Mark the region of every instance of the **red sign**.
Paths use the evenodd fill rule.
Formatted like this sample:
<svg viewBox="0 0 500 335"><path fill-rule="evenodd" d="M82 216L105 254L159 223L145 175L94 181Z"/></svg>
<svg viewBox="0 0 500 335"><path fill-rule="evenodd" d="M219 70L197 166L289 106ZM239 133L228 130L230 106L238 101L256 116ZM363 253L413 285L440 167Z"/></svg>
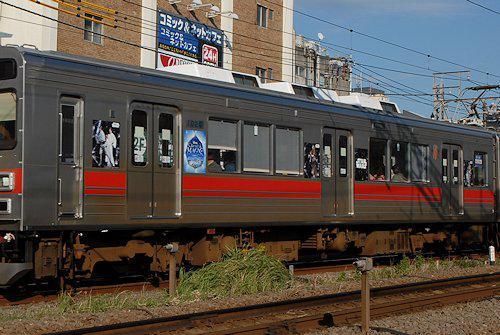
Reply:
<svg viewBox="0 0 500 335"><path fill-rule="evenodd" d="M186 64L193 63L191 62L186 60L171 56L172 55L159 54L159 59L163 68L173 66Z"/></svg>
<svg viewBox="0 0 500 335"><path fill-rule="evenodd" d="M209 45L203 45L202 54L202 58L203 64L208 64L216 66L218 65L219 54L217 48Z"/></svg>

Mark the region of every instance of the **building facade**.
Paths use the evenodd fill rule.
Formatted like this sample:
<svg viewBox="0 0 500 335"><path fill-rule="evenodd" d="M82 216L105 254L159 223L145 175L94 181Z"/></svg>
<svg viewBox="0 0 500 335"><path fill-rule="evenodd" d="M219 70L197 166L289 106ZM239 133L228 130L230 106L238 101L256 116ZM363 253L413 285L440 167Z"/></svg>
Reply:
<svg viewBox="0 0 500 335"><path fill-rule="evenodd" d="M323 48L318 42L305 39L303 36L297 36L295 40L295 65L293 82L297 84L324 88L334 90L340 95L348 95L350 91L350 78L351 72L349 60L345 58L335 58L330 56L327 52L326 48Z"/></svg>
<svg viewBox="0 0 500 335"><path fill-rule="evenodd" d="M76 0L55 1L51 0L40 0L38 4L25 0L5 0L16 7L0 4L0 32L9 33L12 37L2 38L2 44L29 45L42 50L57 51L132 65L163 70L169 66L196 60L208 64L239 72L259 75L263 81L281 80L293 81L293 0L214 0L209 2L196 0L90 0L83 2Z"/></svg>

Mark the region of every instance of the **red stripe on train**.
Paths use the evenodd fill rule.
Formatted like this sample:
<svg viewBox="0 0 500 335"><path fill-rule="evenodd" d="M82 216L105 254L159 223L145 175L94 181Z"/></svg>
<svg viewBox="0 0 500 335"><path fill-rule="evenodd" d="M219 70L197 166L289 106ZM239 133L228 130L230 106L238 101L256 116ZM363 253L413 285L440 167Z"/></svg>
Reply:
<svg viewBox="0 0 500 335"><path fill-rule="evenodd" d="M87 195L125 195L127 190L127 176L125 172L103 171L84 171L84 183L85 189L84 193Z"/></svg>
<svg viewBox="0 0 500 335"><path fill-rule="evenodd" d="M493 204L495 203L494 192L488 189L465 189L464 192L464 203L475 204L479 204L484 203L489 204Z"/></svg>
<svg viewBox="0 0 500 335"><path fill-rule="evenodd" d="M441 188L437 187L418 186L408 185L392 185L384 183L376 184L355 183L355 199L363 201L407 201L430 202L441 202Z"/></svg>
<svg viewBox="0 0 500 335"><path fill-rule="evenodd" d="M319 199L321 196L321 185L320 181L301 180L274 180L253 178L231 177L219 177L205 176L183 175L183 195L187 197L231 197L242 198L246 197L253 198L279 198L302 199Z"/></svg>

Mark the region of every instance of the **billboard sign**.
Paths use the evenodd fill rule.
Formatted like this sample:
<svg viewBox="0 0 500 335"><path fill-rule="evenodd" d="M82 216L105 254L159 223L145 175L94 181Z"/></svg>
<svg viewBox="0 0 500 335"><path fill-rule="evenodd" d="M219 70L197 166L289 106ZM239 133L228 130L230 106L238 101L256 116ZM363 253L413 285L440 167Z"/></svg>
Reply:
<svg viewBox="0 0 500 335"><path fill-rule="evenodd" d="M206 25L186 18L159 10L158 15L157 48L158 53L157 64L157 69L163 69L169 66L184 64L187 62L195 62L209 65L222 67L223 57L224 35L221 30Z"/></svg>

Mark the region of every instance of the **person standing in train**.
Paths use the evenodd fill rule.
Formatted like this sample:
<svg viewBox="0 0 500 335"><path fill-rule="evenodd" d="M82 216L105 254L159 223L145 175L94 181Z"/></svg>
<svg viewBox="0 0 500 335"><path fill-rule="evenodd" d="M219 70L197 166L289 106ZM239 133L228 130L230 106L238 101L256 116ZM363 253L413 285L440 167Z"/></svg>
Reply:
<svg viewBox="0 0 500 335"><path fill-rule="evenodd" d="M116 136L115 136L111 127L109 127L108 132L108 134L106 134L106 139L103 145L103 149L105 154L105 158L106 166L110 167L114 167L115 166L114 153L114 149L116 149L117 145L117 141Z"/></svg>

